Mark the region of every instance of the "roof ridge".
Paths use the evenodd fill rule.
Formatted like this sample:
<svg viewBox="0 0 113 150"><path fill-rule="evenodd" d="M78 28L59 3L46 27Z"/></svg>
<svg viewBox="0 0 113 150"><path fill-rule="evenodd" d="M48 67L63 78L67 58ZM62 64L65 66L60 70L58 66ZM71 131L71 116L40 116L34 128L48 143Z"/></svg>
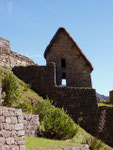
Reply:
<svg viewBox="0 0 113 150"><path fill-rule="evenodd" d="M52 46L54 42L56 37L58 34L59 33L63 31L65 31L65 32L73 42L75 45L79 50L81 54L90 67L92 72L93 68L93 67L91 63L84 54L80 48L77 44L69 33L64 27L60 27L56 32L49 44L46 48L44 54L45 59L46 57L46 56L49 50Z"/></svg>

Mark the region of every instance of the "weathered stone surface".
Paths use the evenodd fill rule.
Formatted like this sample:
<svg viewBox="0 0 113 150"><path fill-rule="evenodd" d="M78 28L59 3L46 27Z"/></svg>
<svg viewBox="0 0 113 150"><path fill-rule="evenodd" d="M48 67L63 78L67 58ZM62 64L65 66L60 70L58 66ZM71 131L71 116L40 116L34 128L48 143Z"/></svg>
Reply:
<svg viewBox="0 0 113 150"><path fill-rule="evenodd" d="M25 131L23 130L21 130L17 132L18 136L24 136L25 135Z"/></svg>
<svg viewBox="0 0 113 150"><path fill-rule="evenodd" d="M3 147L2 145L2 150L10 150L10 147L8 145L4 145Z"/></svg>
<svg viewBox="0 0 113 150"><path fill-rule="evenodd" d="M9 69L10 69L15 66L21 66L34 65L35 63L30 59L29 58L19 54L10 50L10 43L9 41L2 38L0 38L0 65L7 67Z"/></svg>
<svg viewBox="0 0 113 150"><path fill-rule="evenodd" d="M18 116L22 116L22 111L23 110L19 109L16 111L16 115Z"/></svg>
<svg viewBox="0 0 113 150"><path fill-rule="evenodd" d="M18 116L18 121L19 123L23 123L23 116Z"/></svg>
<svg viewBox="0 0 113 150"><path fill-rule="evenodd" d="M4 116L0 116L0 122L3 123L4 123L5 120Z"/></svg>
<svg viewBox="0 0 113 150"><path fill-rule="evenodd" d="M0 37L0 48L3 48L9 50L10 48L10 42L7 40Z"/></svg>
<svg viewBox="0 0 113 150"><path fill-rule="evenodd" d="M12 115L11 120L12 124L17 124L18 122L17 117L13 117Z"/></svg>
<svg viewBox="0 0 113 150"><path fill-rule="evenodd" d="M0 146L3 146L5 143L5 138L1 137L0 138Z"/></svg>
<svg viewBox="0 0 113 150"><path fill-rule="evenodd" d="M13 144L14 144L14 138L10 137L11 138L6 138L6 144L10 145Z"/></svg>
<svg viewBox="0 0 113 150"><path fill-rule="evenodd" d="M110 102L111 103L113 103L113 90L109 92Z"/></svg>
<svg viewBox="0 0 113 150"><path fill-rule="evenodd" d="M16 124L15 126L15 130L22 130L24 128L23 123L19 123L21 124Z"/></svg>
<svg viewBox="0 0 113 150"><path fill-rule="evenodd" d="M11 145L10 148L10 150L19 150L19 146Z"/></svg>
<svg viewBox="0 0 113 150"><path fill-rule="evenodd" d="M6 123L10 124L11 122L11 118L10 117L6 117Z"/></svg>
<svg viewBox="0 0 113 150"><path fill-rule="evenodd" d="M40 130L40 126L39 117L38 115L24 115L23 118L24 128L26 137L27 136L37 136L37 132L41 131Z"/></svg>
<svg viewBox="0 0 113 150"><path fill-rule="evenodd" d="M3 128L0 132L0 136L7 138L10 137L11 133L11 131L8 131L4 129Z"/></svg>
<svg viewBox="0 0 113 150"><path fill-rule="evenodd" d="M23 129L24 125L23 127L22 117L23 119L22 111L17 109L11 108L0 108L0 150L20 150L20 147L24 149L25 149L25 131ZM20 121L18 120L19 118L20 120ZM19 123L20 122L22 123Z"/></svg>
<svg viewBox="0 0 113 150"><path fill-rule="evenodd" d="M113 147L113 116L112 118L113 114L113 107L101 106L99 108L99 119L98 134L99 138L103 140L101 141L103 141L112 147Z"/></svg>
<svg viewBox="0 0 113 150"><path fill-rule="evenodd" d="M4 123L4 128L5 130L9 130L10 131L15 129L14 126L14 125L6 123Z"/></svg>
<svg viewBox="0 0 113 150"><path fill-rule="evenodd" d="M20 150L26 150L25 146L23 145L21 145L20 148Z"/></svg>

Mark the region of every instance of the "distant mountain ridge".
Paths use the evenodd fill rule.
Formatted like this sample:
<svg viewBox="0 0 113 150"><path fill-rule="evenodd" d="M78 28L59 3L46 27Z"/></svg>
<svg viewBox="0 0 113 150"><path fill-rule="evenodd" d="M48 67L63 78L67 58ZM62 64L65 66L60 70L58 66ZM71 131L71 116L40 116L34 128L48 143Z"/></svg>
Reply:
<svg viewBox="0 0 113 150"><path fill-rule="evenodd" d="M97 99L98 100L104 100L109 101L109 96L102 95L98 93L96 93Z"/></svg>

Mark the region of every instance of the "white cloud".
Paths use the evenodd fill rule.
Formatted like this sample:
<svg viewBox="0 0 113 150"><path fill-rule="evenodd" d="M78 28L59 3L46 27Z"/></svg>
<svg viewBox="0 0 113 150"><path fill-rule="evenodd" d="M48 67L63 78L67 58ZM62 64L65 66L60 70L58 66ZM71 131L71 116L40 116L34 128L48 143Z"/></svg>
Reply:
<svg viewBox="0 0 113 150"><path fill-rule="evenodd" d="M13 8L13 4L12 0L8 0L7 8L8 10L8 14L11 15L12 13Z"/></svg>

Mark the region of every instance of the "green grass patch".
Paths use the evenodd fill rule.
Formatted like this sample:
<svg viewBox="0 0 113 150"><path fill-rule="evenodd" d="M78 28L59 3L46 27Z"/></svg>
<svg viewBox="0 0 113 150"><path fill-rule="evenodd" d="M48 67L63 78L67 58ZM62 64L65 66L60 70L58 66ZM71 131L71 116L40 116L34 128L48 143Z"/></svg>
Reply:
<svg viewBox="0 0 113 150"><path fill-rule="evenodd" d="M68 142L60 140L53 140L44 138L34 137L26 137L26 146L27 150L54 150L59 148L63 148L77 146L79 145L73 142Z"/></svg>
<svg viewBox="0 0 113 150"><path fill-rule="evenodd" d="M98 103L98 106L104 106L113 107L113 104L109 103Z"/></svg>
<svg viewBox="0 0 113 150"><path fill-rule="evenodd" d="M83 129L80 126L78 133L77 131L77 135L72 139L70 141L56 140L36 137L26 137L25 142L26 140L26 146L27 150L55 150L59 148L66 148L70 147L79 146L85 144L87 144L88 140L92 138L94 136L92 136ZM106 145L103 143L102 142L102 146L101 150L113 150L113 148L109 147L111 146Z"/></svg>

